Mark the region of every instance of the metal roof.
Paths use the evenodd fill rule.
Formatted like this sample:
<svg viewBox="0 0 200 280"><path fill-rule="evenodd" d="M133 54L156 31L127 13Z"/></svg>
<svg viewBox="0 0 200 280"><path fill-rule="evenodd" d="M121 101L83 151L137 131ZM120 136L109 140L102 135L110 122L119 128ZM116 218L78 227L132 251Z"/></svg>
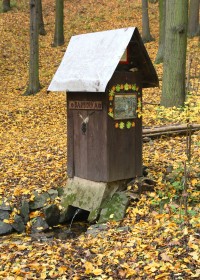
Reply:
<svg viewBox="0 0 200 280"><path fill-rule="evenodd" d="M147 66L150 66L147 72L143 71L146 76L152 75L152 70L155 77L150 77L150 83L147 82L146 87L151 86L156 86L158 83L156 73L143 44L137 28L133 27L123 28L115 30L111 30L72 36L60 65L57 70L48 88L48 91L73 91L86 92L104 92L108 83L114 72L135 31L136 31L136 39L140 41L140 45L142 45L142 52L147 60Z"/></svg>

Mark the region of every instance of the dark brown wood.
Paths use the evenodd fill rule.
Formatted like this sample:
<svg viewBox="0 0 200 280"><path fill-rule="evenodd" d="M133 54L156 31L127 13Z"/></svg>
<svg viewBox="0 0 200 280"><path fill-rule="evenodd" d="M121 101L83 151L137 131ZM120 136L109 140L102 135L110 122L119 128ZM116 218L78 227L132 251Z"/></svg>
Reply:
<svg viewBox="0 0 200 280"><path fill-rule="evenodd" d="M109 117L107 118L108 126L107 130L108 136L108 176L107 181L113 181L132 178L138 176L142 175L142 131L141 119L134 119L135 123L135 127L130 129L116 129L114 125L114 120ZM136 83L139 87L139 91L141 94L141 81L140 76L138 72L134 73L128 72L115 72L112 78L109 83L108 87L108 91L113 85L120 84L126 84L124 83L132 84Z"/></svg>
<svg viewBox="0 0 200 280"><path fill-rule="evenodd" d="M68 112L68 176L71 177L75 176L94 181L108 182L133 178L138 177L142 175L142 123L141 118L134 118L135 127L121 129L115 127L116 120L108 115L109 109L109 91L113 85L122 84L136 84L139 88L138 92L133 91L137 96L139 91L141 96L141 82L139 73L125 72L115 72L108 85L105 93L99 93L73 92L67 94ZM91 110L85 105L90 104L102 104L102 110L94 110L93 105ZM79 110L70 105L81 101ZM81 103L85 107L81 108Z"/></svg>
<svg viewBox="0 0 200 280"><path fill-rule="evenodd" d="M73 178L74 176L74 125L73 116L73 112L68 109L70 108L67 108L67 136L68 134L67 141L67 174L69 178Z"/></svg>
<svg viewBox="0 0 200 280"><path fill-rule="evenodd" d="M82 102L90 101L101 102L103 106L102 105L102 110L85 110L69 109L69 113L72 112L73 116L73 122L74 130L73 128L74 156L74 176L75 176L95 181L106 181L106 177L105 170L102 166L106 166L106 149L107 151L106 142L106 122L107 114L105 100L106 102L106 95L101 93L68 93L68 104L72 100L76 102L81 100L82 98ZM86 124L86 131L84 134L82 131L82 125L85 119L89 118ZM72 161L72 158L67 159ZM72 165L69 163L70 167Z"/></svg>
<svg viewBox="0 0 200 280"><path fill-rule="evenodd" d="M134 149L135 155L135 172L134 177L138 177L142 176L142 118L136 120L136 129L135 136L134 134L136 144L135 145L135 151Z"/></svg>
<svg viewBox="0 0 200 280"><path fill-rule="evenodd" d="M106 182L107 180L107 156L108 152L107 141L107 126L106 124L107 112L105 104L106 100L106 95L102 96L102 94L100 94L103 99L103 102L104 106L103 111L95 111L95 112L91 117L91 119L88 124L88 159L87 174L88 178L91 178L91 180L98 181L102 181Z"/></svg>

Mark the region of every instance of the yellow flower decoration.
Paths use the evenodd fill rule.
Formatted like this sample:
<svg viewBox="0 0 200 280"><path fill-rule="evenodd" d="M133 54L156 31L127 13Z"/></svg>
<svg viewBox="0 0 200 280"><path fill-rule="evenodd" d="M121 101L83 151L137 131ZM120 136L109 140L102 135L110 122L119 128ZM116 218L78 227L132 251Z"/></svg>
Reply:
<svg viewBox="0 0 200 280"><path fill-rule="evenodd" d="M129 84L126 83L124 86L124 88L126 91L129 90Z"/></svg>
<svg viewBox="0 0 200 280"><path fill-rule="evenodd" d="M140 87L135 84L137 83L132 84L126 83L124 84L118 84L114 86L113 85L110 91L109 90L109 95L108 99L109 103L108 108L108 115L112 118L114 118L114 101L115 95L122 94L126 94L133 91L137 91L136 97L138 97L137 104L137 108L136 113L137 111L137 117L140 118L142 117L142 103L141 94L142 93L138 92L139 88ZM135 127L135 122L132 120L128 120L126 121L118 121L114 122L114 124L115 128L124 129L130 129L134 127ZM134 119L136 116L132 118Z"/></svg>
<svg viewBox="0 0 200 280"><path fill-rule="evenodd" d="M108 115L113 118L114 116L115 115L111 112L109 112Z"/></svg>
<svg viewBox="0 0 200 280"><path fill-rule="evenodd" d="M124 122L120 122L119 127L120 129L124 129L125 125Z"/></svg>

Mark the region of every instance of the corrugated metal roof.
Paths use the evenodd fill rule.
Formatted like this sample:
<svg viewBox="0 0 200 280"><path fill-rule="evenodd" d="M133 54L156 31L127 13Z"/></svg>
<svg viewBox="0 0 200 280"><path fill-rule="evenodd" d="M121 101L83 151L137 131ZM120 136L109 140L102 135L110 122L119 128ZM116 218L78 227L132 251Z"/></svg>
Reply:
<svg viewBox="0 0 200 280"><path fill-rule="evenodd" d="M72 36L64 56L48 88L48 91L66 91L97 92L104 92L108 83L112 76L120 60L134 33L134 31L138 28L132 27L113 30L111 30ZM148 56L148 64L150 62L151 69L155 70ZM136 36L140 38L138 30ZM152 82L152 78L150 76L150 82ZM145 48L142 45L144 53Z"/></svg>

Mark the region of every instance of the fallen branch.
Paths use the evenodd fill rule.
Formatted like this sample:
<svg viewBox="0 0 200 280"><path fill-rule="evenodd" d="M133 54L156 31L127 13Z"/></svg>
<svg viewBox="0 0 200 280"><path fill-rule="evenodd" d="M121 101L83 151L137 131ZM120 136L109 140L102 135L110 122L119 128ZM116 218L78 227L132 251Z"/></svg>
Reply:
<svg viewBox="0 0 200 280"><path fill-rule="evenodd" d="M143 137L155 137L165 135L175 134L179 134L186 133L188 129L187 124L183 124L179 125L173 125L158 127L148 128L144 128L143 131ZM191 124L190 127L191 132L197 131L200 130L200 124Z"/></svg>

